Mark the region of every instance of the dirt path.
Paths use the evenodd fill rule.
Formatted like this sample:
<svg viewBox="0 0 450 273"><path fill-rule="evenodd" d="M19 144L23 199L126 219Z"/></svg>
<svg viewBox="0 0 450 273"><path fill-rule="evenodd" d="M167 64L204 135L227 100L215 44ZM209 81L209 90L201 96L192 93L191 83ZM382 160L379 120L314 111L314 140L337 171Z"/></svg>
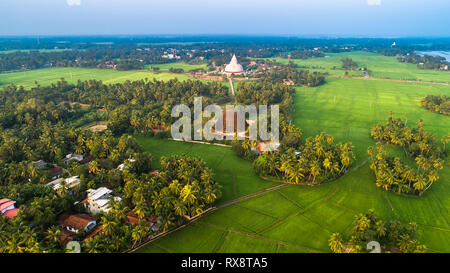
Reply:
<svg viewBox="0 0 450 273"><path fill-rule="evenodd" d="M257 196L264 194L268 192L280 189L284 187L289 186L288 184L282 184L271 188L265 189L251 194L234 199L228 202L222 204L216 207L216 210L221 208L229 206L241 201L244 200Z"/></svg>

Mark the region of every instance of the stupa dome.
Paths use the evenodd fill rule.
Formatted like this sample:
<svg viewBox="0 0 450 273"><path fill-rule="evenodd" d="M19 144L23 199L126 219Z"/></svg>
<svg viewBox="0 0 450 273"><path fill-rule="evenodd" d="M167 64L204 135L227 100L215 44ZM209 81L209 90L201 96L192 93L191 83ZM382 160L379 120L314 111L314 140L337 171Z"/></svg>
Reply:
<svg viewBox="0 0 450 273"><path fill-rule="evenodd" d="M224 72L228 74L242 74L244 71L242 65L239 64L235 55L233 55L233 56L230 63L226 66Z"/></svg>

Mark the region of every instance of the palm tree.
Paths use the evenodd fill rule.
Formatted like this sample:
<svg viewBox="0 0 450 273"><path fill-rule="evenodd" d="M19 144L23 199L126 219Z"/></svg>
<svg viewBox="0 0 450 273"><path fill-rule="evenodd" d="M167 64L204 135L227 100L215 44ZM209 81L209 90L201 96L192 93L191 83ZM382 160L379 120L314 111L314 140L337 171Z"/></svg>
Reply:
<svg viewBox="0 0 450 273"><path fill-rule="evenodd" d="M62 233L60 229L56 226L51 226L47 231L46 239L51 247L54 248L60 243L60 239L62 235Z"/></svg>
<svg viewBox="0 0 450 273"><path fill-rule="evenodd" d="M377 232L378 237L384 237L386 234L386 229L384 224L383 221L380 220L375 223L376 234Z"/></svg>
<svg viewBox="0 0 450 273"><path fill-rule="evenodd" d="M99 165L97 161L95 160L93 161L89 164L89 172L95 174L99 171Z"/></svg>
<svg viewBox="0 0 450 273"><path fill-rule="evenodd" d="M188 210L187 209L187 208L183 202L179 200L177 200L173 202L174 207L175 211L175 215L182 216L186 215Z"/></svg>
<svg viewBox="0 0 450 273"><path fill-rule="evenodd" d="M343 245L341 237L339 233L333 233L330 238L329 241L329 246L331 250L335 253L342 253L344 250L344 245Z"/></svg>
<svg viewBox="0 0 450 273"><path fill-rule="evenodd" d="M181 191L180 197L181 195L183 202L188 204L189 210L190 213L191 211L191 209L190 208L192 204L194 204L197 198L195 195L198 192L191 186L193 185L186 184Z"/></svg>

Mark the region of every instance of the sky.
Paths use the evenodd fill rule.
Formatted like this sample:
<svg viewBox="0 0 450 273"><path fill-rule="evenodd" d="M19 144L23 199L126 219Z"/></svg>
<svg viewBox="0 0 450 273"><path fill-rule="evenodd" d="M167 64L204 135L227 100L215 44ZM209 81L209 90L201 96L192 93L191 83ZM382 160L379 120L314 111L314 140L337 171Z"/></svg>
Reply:
<svg viewBox="0 0 450 273"><path fill-rule="evenodd" d="M0 0L0 35L103 35L126 34L132 35L159 34L231 34L248 35L339 36L393 37L418 36L450 36L450 0L444 0L51 0L50 0Z"/></svg>

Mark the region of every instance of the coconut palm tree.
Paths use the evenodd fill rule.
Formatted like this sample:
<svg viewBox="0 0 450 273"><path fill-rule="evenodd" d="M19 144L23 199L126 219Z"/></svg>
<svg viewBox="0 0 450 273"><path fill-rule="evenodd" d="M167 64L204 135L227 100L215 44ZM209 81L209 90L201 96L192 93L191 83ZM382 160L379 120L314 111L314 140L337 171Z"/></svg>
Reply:
<svg viewBox="0 0 450 273"><path fill-rule="evenodd" d="M343 244L342 241L341 237L339 233L333 233L330 237L329 242L329 246L331 250L335 253L342 253L344 250L345 249Z"/></svg>

